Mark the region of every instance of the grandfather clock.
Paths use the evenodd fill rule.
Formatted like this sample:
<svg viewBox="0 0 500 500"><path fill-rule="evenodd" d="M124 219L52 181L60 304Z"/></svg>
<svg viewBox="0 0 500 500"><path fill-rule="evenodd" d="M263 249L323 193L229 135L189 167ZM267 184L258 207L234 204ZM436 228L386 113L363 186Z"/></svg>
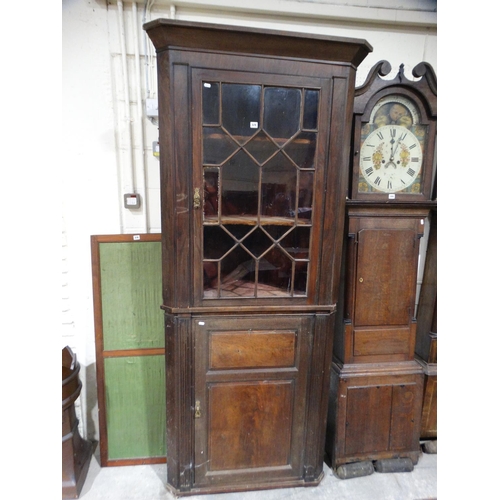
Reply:
<svg viewBox="0 0 500 500"><path fill-rule="evenodd" d="M432 211L431 215L429 235L422 281L418 305L417 316L416 349L415 347L416 360L422 365L424 372L424 394L422 411L421 438L425 440L424 451L437 450L437 206Z"/></svg>
<svg viewBox="0 0 500 500"><path fill-rule="evenodd" d="M347 172L356 68L371 50L370 44L361 40L192 23L161 19L144 25L158 52L159 112L163 270L163 308L165 312L168 485L178 495L315 485L322 477L334 316L338 293L347 184Z"/></svg>
<svg viewBox="0 0 500 500"><path fill-rule="evenodd" d="M418 461L424 375L422 367L415 359L416 331L415 304L420 242L431 209L437 204L433 199L433 188L437 114L435 73L427 63L421 63L414 68L413 75L420 78L414 82L405 77L403 64L394 80L383 79L392 70L388 62L382 61L373 67L364 85L355 90L351 182L347 204L342 295L337 318L331 375L326 451L333 467L357 462L396 458L411 459L411 466Z"/></svg>

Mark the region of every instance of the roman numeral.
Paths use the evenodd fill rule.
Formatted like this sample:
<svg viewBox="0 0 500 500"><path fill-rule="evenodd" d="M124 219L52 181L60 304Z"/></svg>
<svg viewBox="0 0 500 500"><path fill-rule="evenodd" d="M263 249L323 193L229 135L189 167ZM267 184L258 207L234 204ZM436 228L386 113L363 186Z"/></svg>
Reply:
<svg viewBox="0 0 500 500"><path fill-rule="evenodd" d="M413 169L409 168L408 169L407 173L411 176L413 177L416 173Z"/></svg>
<svg viewBox="0 0 500 500"><path fill-rule="evenodd" d="M387 183L387 187L388 189L392 189L392 182L389 180Z"/></svg>
<svg viewBox="0 0 500 500"><path fill-rule="evenodd" d="M370 167L365 170L365 174L368 176L372 175L374 170L372 169L374 168Z"/></svg>
<svg viewBox="0 0 500 500"><path fill-rule="evenodd" d="M412 157L411 160L413 162L418 162L419 160L419 158L417 157Z"/></svg>
<svg viewBox="0 0 500 500"><path fill-rule="evenodd" d="M379 177L377 177L374 182L376 185L380 185L381 181L381 178Z"/></svg>
<svg viewBox="0 0 500 500"><path fill-rule="evenodd" d="M403 133L400 138L400 141L405 139L405 138L407 134L408 133Z"/></svg>
<svg viewBox="0 0 500 500"><path fill-rule="evenodd" d="M414 149L412 148L416 147L416 144L411 144L413 145L409 146L409 149Z"/></svg>
<svg viewBox="0 0 500 500"><path fill-rule="evenodd" d="M371 159L371 157L367 156L368 157L363 157L363 161L370 161Z"/></svg>
<svg viewBox="0 0 500 500"><path fill-rule="evenodd" d="M390 132L391 137L394 138L396 135L396 129L391 129Z"/></svg>
<svg viewBox="0 0 500 500"><path fill-rule="evenodd" d="M382 132L378 132L377 135L379 138L379 139L383 139L383 135Z"/></svg>

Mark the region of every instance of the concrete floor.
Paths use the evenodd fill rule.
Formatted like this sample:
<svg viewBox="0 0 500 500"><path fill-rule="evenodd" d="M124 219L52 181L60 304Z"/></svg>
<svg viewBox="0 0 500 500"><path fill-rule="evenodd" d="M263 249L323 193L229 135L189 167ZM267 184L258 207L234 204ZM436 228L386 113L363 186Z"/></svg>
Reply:
<svg viewBox="0 0 500 500"><path fill-rule="evenodd" d="M428 500L437 498L437 454L422 453L412 472L396 473L374 473L368 476L343 480L338 478L325 463L324 468L324 478L318 487L280 489L250 492L190 496L185 498L193 500L342 500ZM86 479L79 498L85 500L170 500L176 498L165 488L166 478L166 465L145 465L101 468L95 455L92 459Z"/></svg>

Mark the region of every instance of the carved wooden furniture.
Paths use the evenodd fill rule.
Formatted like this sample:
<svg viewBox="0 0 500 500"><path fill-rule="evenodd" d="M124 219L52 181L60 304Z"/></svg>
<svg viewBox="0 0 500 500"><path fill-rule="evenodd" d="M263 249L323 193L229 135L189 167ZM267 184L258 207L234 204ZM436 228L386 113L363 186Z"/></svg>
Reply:
<svg viewBox="0 0 500 500"><path fill-rule="evenodd" d="M78 428L78 421L75 410L75 403L80 394L82 386L79 376L80 365L70 347L66 346L62 351L62 495L62 499L78 498L85 482L93 451L93 444L88 440L82 438Z"/></svg>
<svg viewBox="0 0 500 500"><path fill-rule="evenodd" d="M99 416L99 441L101 467L157 463L165 463L165 359L163 317L161 309L161 234L129 234L125 235L91 235L97 389Z"/></svg>
<svg viewBox="0 0 500 500"><path fill-rule="evenodd" d="M352 171L350 195L346 210L347 216L342 299L337 318L331 379L326 451L333 467L363 461L397 458L410 458L415 464L418 460L424 377L422 366L415 359L416 332L415 303L420 240L424 233L425 221L435 203L432 199L433 180L435 175L434 156L437 114L435 76L431 68L423 62L414 69L414 76L423 77L413 83L404 77L403 65L394 80L382 79L390 70L390 65L383 60L373 68L364 85L355 90Z"/></svg>
<svg viewBox="0 0 500 500"><path fill-rule="evenodd" d="M338 293L355 69L371 49L366 41L156 19L144 27L156 47L159 83L159 112L163 265L163 308L165 312L168 486L177 494L195 494L318 484L322 477L333 316Z"/></svg>
<svg viewBox="0 0 500 500"><path fill-rule="evenodd" d="M437 208L431 212L430 230L426 255L424 271L420 293L417 316L416 349L415 347L416 359L422 366L424 371L424 389L421 430L420 435L422 439L430 439L437 438Z"/></svg>

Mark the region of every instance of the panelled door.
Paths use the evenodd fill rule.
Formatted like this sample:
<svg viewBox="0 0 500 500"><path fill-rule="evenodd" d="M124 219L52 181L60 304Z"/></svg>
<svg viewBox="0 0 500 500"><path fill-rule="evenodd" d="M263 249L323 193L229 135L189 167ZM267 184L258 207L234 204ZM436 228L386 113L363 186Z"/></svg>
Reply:
<svg viewBox="0 0 500 500"><path fill-rule="evenodd" d="M229 476L232 483L258 479L267 480L300 478L303 461L304 428L308 374L308 352L314 316L277 316L273 319L260 316L240 317L209 317L194 319L196 365L194 406L195 432L195 487L223 484Z"/></svg>
<svg viewBox="0 0 500 500"><path fill-rule="evenodd" d="M360 217L351 219L351 234L355 234L355 264L352 321L352 361L367 362L413 359L415 321L414 314L418 257L420 238L423 232L423 219L407 218Z"/></svg>

